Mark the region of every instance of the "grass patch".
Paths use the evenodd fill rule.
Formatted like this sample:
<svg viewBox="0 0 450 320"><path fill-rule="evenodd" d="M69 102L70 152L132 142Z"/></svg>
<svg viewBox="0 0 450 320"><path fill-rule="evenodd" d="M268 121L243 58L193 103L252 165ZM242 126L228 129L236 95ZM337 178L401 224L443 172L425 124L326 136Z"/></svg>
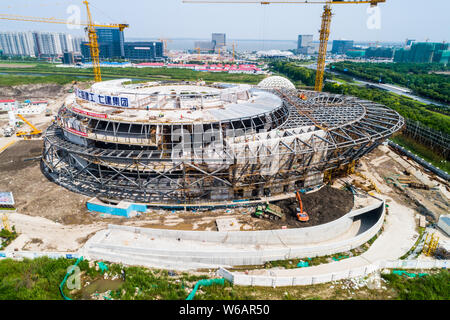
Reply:
<svg viewBox="0 0 450 320"><path fill-rule="evenodd" d="M134 78L146 80L196 81L201 79L207 82L219 82L240 83L257 84L266 76L262 75L242 74L233 74L222 72L202 72L186 69L164 68L135 68L131 67L125 68L121 68L101 67L102 78L106 79L125 78ZM79 76L85 76L87 80L93 80L93 72L92 68L83 69L71 68L59 68L53 65L44 63L37 63L36 66L28 68L0 68L0 72L13 74L14 79L0 79L0 86L8 86L20 84L41 83L47 83L49 82L63 84L68 83L74 80L79 80L84 81ZM24 75L14 75L14 73L30 73L30 76ZM33 73L47 75L48 76L33 76ZM9 74L3 77L9 78Z"/></svg>
<svg viewBox="0 0 450 320"><path fill-rule="evenodd" d="M18 237L18 234L15 229L15 226L13 226L12 229L12 231L8 231L7 229L2 229L0 232L0 237L1 241L0 250L4 250L8 245Z"/></svg>
<svg viewBox="0 0 450 320"><path fill-rule="evenodd" d="M404 300L450 300L450 274L448 270L441 270L439 273L418 278L414 278L410 279L403 276L392 274L382 274L383 278L388 281L389 285L399 293L397 299Z"/></svg>
<svg viewBox="0 0 450 320"><path fill-rule="evenodd" d="M10 74L12 75L0 75L0 87L7 87L19 85L40 84L50 84L48 83L63 85L70 83L75 80L78 81L91 81L91 78L76 78L72 76L56 75L43 76L23 75L16 75Z"/></svg>

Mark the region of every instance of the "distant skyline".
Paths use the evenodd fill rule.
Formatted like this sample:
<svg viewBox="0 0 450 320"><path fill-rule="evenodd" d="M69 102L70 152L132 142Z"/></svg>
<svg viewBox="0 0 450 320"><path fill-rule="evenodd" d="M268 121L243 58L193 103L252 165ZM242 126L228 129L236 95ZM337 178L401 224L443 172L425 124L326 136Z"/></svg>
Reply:
<svg viewBox="0 0 450 320"><path fill-rule="evenodd" d="M228 39L243 40L296 40L299 34L314 34L314 42L318 40L323 5L287 4L273 4L269 5L251 4L192 4L182 3L182 0L151 0L147 1L137 0L120 1L106 0L90 0L92 13L95 20L102 23L129 23L131 27L125 30L125 38L138 38L209 39L212 33L226 33ZM370 15L367 11L369 4L347 5L334 5L330 39L349 39L359 42L401 42L409 38L419 41L446 42L450 40L448 16L450 9L450 1L446 0L388 0L380 5L380 29L368 29L367 24ZM14 2L0 4L0 14L6 14L41 17L68 18L67 8L72 5L77 5L81 10L81 19L86 21L86 10L81 0L52 1L48 0L14 0ZM0 31L27 31L36 30L43 31L66 32L81 36L85 34L83 30L70 30L64 25L16 21L0 20Z"/></svg>

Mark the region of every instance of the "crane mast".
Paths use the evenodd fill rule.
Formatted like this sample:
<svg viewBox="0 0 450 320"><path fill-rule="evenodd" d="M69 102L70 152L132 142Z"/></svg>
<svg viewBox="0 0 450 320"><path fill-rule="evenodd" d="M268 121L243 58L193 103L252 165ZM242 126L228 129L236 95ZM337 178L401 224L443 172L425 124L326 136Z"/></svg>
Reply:
<svg viewBox="0 0 450 320"><path fill-rule="evenodd" d="M317 64L317 68L315 82L315 91L321 92L323 87L324 72L325 68L326 56L328 40L329 40L332 12L330 4L326 4L324 7L324 11L322 15L322 20L320 32L320 41L318 57Z"/></svg>
<svg viewBox="0 0 450 320"><path fill-rule="evenodd" d="M99 57L99 47L97 39L98 39L93 21L90 11L89 6L89 1L82 1L86 6L88 21L88 27L86 27L88 34L90 51L93 69L95 82L100 82L102 81L101 77L101 73Z"/></svg>

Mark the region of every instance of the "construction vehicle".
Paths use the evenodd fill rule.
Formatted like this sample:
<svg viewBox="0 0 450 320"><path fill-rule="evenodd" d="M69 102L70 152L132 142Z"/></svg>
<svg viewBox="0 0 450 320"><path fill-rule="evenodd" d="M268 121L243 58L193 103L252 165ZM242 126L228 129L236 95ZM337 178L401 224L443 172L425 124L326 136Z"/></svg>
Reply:
<svg viewBox="0 0 450 320"><path fill-rule="evenodd" d="M315 0L293 1L263 1L259 0L227 1L220 0L216 1L212 0L183 0L183 3L199 3L197 4L205 3L238 4L247 4L251 3L264 5L275 4L325 4L322 16L322 20L320 32L320 43L319 50L315 83L315 90L321 92L323 87L323 82L325 67L327 48L330 32L332 14L331 5L340 4L368 4L372 7L376 6L380 3L387 1L385 0L354 0L350 1L340 0Z"/></svg>
<svg viewBox="0 0 450 320"><path fill-rule="evenodd" d="M99 47L97 39L98 39L95 28L117 28L121 31L130 26L127 24L114 24L104 25L94 24L94 22L90 10L88 1L83 1L83 4L85 4L87 12L88 22L80 23L68 22L67 19L46 18L42 18L25 16L18 15L0 14L0 19L7 20L26 21L35 22L52 23L68 25L68 24L73 25L85 26L88 34L89 43L87 44L90 48L91 57L94 74L95 82L102 82L101 75L99 55Z"/></svg>
<svg viewBox="0 0 450 320"><path fill-rule="evenodd" d="M267 203L260 205L258 205L255 212L254 211L254 216L261 219L266 218L264 219L275 220L285 220L285 214L283 213L281 208L275 205L271 204Z"/></svg>
<svg viewBox="0 0 450 320"><path fill-rule="evenodd" d="M305 100L303 101L307 100L307 98L305 94L302 93L298 96L301 100Z"/></svg>
<svg viewBox="0 0 450 320"><path fill-rule="evenodd" d="M10 137L14 134L15 130L15 128L11 127L5 127L7 128L3 128L3 133L4 137Z"/></svg>
<svg viewBox="0 0 450 320"><path fill-rule="evenodd" d="M296 198L298 203L297 212L297 219L302 222L306 222L309 221L309 215L304 211L303 210L303 206L300 194L301 193L297 190L296 194Z"/></svg>
<svg viewBox="0 0 450 320"><path fill-rule="evenodd" d="M16 115L22 120L30 127L31 127L32 131L27 131L29 132L23 131L17 131L16 136L18 137L22 137L27 140L28 140L34 137L39 137L42 135L42 131L37 129L37 128L21 115L20 114Z"/></svg>

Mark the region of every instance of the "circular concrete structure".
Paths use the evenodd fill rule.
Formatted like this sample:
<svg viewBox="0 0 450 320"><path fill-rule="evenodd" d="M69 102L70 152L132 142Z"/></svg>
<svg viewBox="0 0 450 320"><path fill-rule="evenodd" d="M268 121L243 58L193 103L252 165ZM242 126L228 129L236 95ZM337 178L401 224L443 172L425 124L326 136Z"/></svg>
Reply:
<svg viewBox="0 0 450 320"><path fill-rule="evenodd" d="M48 178L73 191L88 195L135 202L169 204L209 204L213 205L246 200L256 200L292 192L300 188L309 190L322 185L324 171L344 165L365 155L403 126L404 120L396 112L381 105L351 97L314 92L233 84L167 83L158 82L134 84L126 79L97 83L87 90L78 90L67 99L59 111L55 123L48 129L45 137L42 170Z"/></svg>

